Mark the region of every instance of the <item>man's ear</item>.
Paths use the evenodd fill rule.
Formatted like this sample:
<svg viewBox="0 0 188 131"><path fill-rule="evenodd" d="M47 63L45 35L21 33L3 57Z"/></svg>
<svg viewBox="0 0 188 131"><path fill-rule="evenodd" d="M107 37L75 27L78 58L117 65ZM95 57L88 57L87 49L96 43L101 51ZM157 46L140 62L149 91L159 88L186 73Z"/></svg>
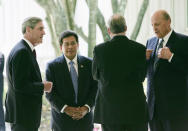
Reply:
<svg viewBox="0 0 188 131"><path fill-rule="evenodd" d="M28 31L28 34L31 30L31 29L28 25L26 28L26 34Z"/></svg>
<svg viewBox="0 0 188 131"><path fill-rule="evenodd" d="M111 36L111 32L109 27L107 30L109 35Z"/></svg>
<svg viewBox="0 0 188 131"><path fill-rule="evenodd" d="M127 26L125 26L125 33L127 30Z"/></svg>

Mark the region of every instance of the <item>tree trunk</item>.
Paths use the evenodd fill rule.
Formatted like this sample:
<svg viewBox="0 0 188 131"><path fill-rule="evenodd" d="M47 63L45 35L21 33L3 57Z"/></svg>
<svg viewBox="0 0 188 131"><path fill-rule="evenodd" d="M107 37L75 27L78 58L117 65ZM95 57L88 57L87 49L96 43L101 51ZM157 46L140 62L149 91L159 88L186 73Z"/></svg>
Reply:
<svg viewBox="0 0 188 131"><path fill-rule="evenodd" d="M110 40L110 37L108 33L107 28L104 17L98 7L97 9L97 24L99 27L101 31L103 36L103 40L106 41Z"/></svg>
<svg viewBox="0 0 188 131"><path fill-rule="evenodd" d="M60 56L61 52L59 47L57 43L60 43L58 41L58 37L56 33L55 26L54 28L55 23L54 25L52 16L49 15L51 14L47 14L48 17L46 19L49 29L51 33L51 37L52 41L51 39L52 45L55 51L55 55L58 56Z"/></svg>
<svg viewBox="0 0 188 131"><path fill-rule="evenodd" d="M59 44L59 37L60 33L68 28L67 20L66 19L65 12L62 7L62 4L60 0L55 1L53 0L47 0L49 1L43 0L34 0L45 10L47 17L46 15L46 20L48 25L51 36L51 43L53 48L54 48L56 57L61 55L61 52Z"/></svg>
<svg viewBox="0 0 188 131"><path fill-rule="evenodd" d="M93 57L93 51L94 47L96 44L96 15L97 5L98 1L96 0L90 0L88 1L89 11L89 26L88 30L89 28L88 35L88 55L89 57Z"/></svg>
<svg viewBox="0 0 188 131"><path fill-rule="evenodd" d="M97 13L96 11L97 20L97 24L99 27L101 31L103 36L103 40L106 41L110 40L110 37L108 33L107 28L104 17L101 12L99 8L97 6ZM86 0L87 6L88 4L88 0Z"/></svg>
<svg viewBox="0 0 188 131"><path fill-rule="evenodd" d="M79 27L75 24L74 17L76 8L77 0L35 0L45 11L47 15L47 18L46 18L49 28L52 39L52 45L58 57L61 53L59 46L59 42L58 41L60 33L65 30L70 29L76 31L88 44L88 57L92 57L93 53L93 49L96 43L96 24L98 25L102 33L104 41L106 41L110 39L109 34L108 36L107 28L104 17L97 5L98 1L96 0L86 0L87 5L88 3L89 11L89 23L88 27L89 31L88 32L88 36L84 33L81 27ZM138 17L138 19L135 25L133 32L131 36L131 39L136 40L143 20L144 15L148 6L149 0L143 0L143 3L140 10ZM116 13L120 14L124 16L127 3L128 0L111 0L113 14Z"/></svg>
<svg viewBox="0 0 188 131"><path fill-rule="evenodd" d="M68 0L62 0L63 4L63 6L65 10L66 14L65 12L67 18L68 28L68 29L73 30L74 30L74 24L75 26L74 21L74 11L73 13L74 10L72 6L72 1Z"/></svg>
<svg viewBox="0 0 188 131"><path fill-rule="evenodd" d="M149 4L149 0L143 0L143 2L138 15L137 21L135 25L134 29L131 35L130 39L135 40L136 40L137 37L139 33L143 20L145 13Z"/></svg>
<svg viewBox="0 0 188 131"><path fill-rule="evenodd" d="M117 1L119 0L111 0L111 4L113 12L113 14L120 14L124 16L125 12L125 9L127 4L127 0L120 0L120 2Z"/></svg>

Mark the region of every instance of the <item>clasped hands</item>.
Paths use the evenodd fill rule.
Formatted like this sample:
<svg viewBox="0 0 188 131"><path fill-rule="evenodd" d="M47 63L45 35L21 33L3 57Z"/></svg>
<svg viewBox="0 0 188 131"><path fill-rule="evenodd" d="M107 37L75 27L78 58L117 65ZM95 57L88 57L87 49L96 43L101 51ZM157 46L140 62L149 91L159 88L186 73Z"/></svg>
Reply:
<svg viewBox="0 0 188 131"><path fill-rule="evenodd" d="M85 106L79 107L75 107L67 106L64 110L64 112L74 120L79 120L83 118L88 112L89 109Z"/></svg>
<svg viewBox="0 0 188 131"><path fill-rule="evenodd" d="M169 60L171 58L172 54L172 53L168 47L162 47L164 48L160 48L158 51L158 58ZM149 60L152 52L154 50L148 49L146 51L146 59Z"/></svg>

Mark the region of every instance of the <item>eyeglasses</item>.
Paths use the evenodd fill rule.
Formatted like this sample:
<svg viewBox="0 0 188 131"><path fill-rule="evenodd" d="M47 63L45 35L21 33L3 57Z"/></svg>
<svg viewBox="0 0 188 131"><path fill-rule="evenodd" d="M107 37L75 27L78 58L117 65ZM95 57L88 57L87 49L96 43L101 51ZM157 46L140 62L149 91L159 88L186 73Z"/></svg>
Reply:
<svg viewBox="0 0 188 131"><path fill-rule="evenodd" d="M72 46L76 45L78 43L74 41L71 42L64 42L63 44L65 47Z"/></svg>

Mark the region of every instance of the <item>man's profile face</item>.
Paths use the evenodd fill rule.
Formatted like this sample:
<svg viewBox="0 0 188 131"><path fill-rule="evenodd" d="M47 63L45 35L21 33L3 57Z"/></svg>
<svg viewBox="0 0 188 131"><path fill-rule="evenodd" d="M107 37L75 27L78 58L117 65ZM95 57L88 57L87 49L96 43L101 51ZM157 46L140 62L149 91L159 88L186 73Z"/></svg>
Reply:
<svg viewBox="0 0 188 131"><path fill-rule="evenodd" d="M154 33L155 33L158 38L162 38L168 34L169 31L170 33L170 20L166 20L162 17L164 16L158 15L154 15L151 20L152 25Z"/></svg>
<svg viewBox="0 0 188 131"><path fill-rule="evenodd" d="M30 38L31 43L35 45L33 46L35 46L40 43L42 43L43 37L45 35L44 26L42 22L42 21L38 23L37 23L35 27L33 29L29 27L27 27L28 29L28 31Z"/></svg>

